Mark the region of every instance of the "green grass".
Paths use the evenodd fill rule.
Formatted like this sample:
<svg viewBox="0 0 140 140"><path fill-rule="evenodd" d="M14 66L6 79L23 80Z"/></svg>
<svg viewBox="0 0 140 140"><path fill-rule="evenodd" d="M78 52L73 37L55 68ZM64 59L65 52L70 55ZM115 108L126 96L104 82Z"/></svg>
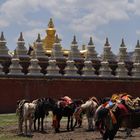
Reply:
<svg viewBox="0 0 140 140"><path fill-rule="evenodd" d="M18 118L17 118L16 114L0 114L0 127L13 125L16 124L17 124L17 122Z"/></svg>
<svg viewBox="0 0 140 140"><path fill-rule="evenodd" d="M15 113L13 114L0 114L0 140L28 140L32 138L30 138L17 136L16 132L12 132L7 130L6 128L7 128L13 125L14 127L16 125L17 126L18 117L17 117Z"/></svg>
<svg viewBox="0 0 140 140"><path fill-rule="evenodd" d="M17 130L18 118L15 113L12 114L0 114L0 140L30 140L32 139L28 137L18 136L17 137L17 133L16 130L10 131L12 130L7 129L10 128L8 127L15 126ZM52 115L51 112L47 118L48 121L52 121ZM67 118L65 117L64 116L62 120L63 122L67 121Z"/></svg>

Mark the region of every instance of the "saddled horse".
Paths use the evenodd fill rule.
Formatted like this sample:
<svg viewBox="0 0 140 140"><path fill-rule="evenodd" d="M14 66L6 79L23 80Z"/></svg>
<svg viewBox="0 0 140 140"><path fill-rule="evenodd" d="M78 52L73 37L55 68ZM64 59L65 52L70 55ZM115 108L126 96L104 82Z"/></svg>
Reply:
<svg viewBox="0 0 140 140"><path fill-rule="evenodd" d="M55 132L59 132L60 130L59 131L60 127L60 122L63 116L64 117L68 117L67 126L67 131L69 131L71 129L73 132L73 114L77 106L77 104L71 100L68 96L66 96L58 100L56 105L53 110L53 127L55 128ZM67 100L66 98L68 98L68 102Z"/></svg>
<svg viewBox="0 0 140 140"><path fill-rule="evenodd" d="M53 106L55 105L55 100L51 98L40 98L38 99L33 101L34 104L36 104L35 114L34 121L34 130L36 130L36 120L38 120L38 129L37 129L39 132L40 128L40 118L41 120L41 130L43 133L44 129L44 121L45 115L48 116L49 115L49 111L53 110Z"/></svg>
<svg viewBox="0 0 140 140"><path fill-rule="evenodd" d="M75 113L77 117L77 120L79 118L80 120L80 116L81 112L84 112L86 115L88 122L88 130L90 131L94 130L94 118L95 112L99 104L99 103L96 97L93 97L91 98L85 102L85 103L81 105L79 109Z"/></svg>
<svg viewBox="0 0 140 140"><path fill-rule="evenodd" d="M130 111L127 108L125 104L120 102L121 103L115 103L113 107L109 108L103 107L105 108L98 109L96 121L96 125L97 127L100 131L103 136L103 139L105 140L110 139L108 140L113 140L117 132L120 127L128 128L132 129L136 128L140 126L140 112Z"/></svg>
<svg viewBox="0 0 140 140"><path fill-rule="evenodd" d="M24 99L20 101L18 101L18 106L16 110L16 112L19 118L18 119L19 130L19 134L20 134L24 133L23 130L23 123L25 123L25 131L25 135L28 135L27 130L28 124L27 126L27 121L29 121L29 134L31 137L32 127L34 117L35 107L36 109L36 104L32 103L31 103L28 101Z"/></svg>

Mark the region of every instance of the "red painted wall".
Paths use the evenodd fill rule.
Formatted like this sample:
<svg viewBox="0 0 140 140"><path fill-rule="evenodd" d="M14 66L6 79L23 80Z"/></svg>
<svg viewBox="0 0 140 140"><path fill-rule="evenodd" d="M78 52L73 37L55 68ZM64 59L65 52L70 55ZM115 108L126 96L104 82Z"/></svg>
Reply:
<svg viewBox="0 0 140 140"><path fill-rule="evenodd" d="M95 96L100 97L111 96L113 93L118 92L128 92L128 93L133 95L134 96L139 96L140 86L140 80L119 80L99 79L73 79L53 78L33 78L29 77L17 78L10 78L6 77L8 78L0 78L0 113L4 113L15 112L17 100L25 98L31 100L41 97L47 97L49 96L54 98L58 98L65 95L69 96L73 98L82 98L87 99L88 97Z"/></svg>

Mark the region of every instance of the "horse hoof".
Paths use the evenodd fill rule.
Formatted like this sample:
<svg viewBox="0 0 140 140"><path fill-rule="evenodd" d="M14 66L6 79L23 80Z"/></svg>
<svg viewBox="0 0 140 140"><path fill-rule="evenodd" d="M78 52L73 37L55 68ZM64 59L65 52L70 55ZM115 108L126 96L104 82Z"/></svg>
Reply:
<svg viewBox="0 0 140 140"><path fill-rule="evenodd" d="M19 136L25 135L24 134L23 132L19 132L18 135Z"/></svg>
<svg viewBox="0 0 140 140"><path fill-rule="evenodd" d="M55 130L55 133L59 133L60 132L57 128L57 130Z"/></svg>

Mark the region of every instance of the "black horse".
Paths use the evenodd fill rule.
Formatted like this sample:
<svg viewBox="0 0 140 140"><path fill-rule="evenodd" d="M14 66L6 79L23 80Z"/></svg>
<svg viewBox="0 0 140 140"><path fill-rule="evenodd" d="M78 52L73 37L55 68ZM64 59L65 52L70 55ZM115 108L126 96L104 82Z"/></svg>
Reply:
<svg viewBox="0 0 140 140"><path fill-rule="evenodd" d="M38 129L37 129L39 132L40 128L40 118L41 120L41 131L44 131L44 125L43 127L45 115L48 116L49 115L49 111L53 110L53 106L55 105L55 100L54 100L50 98L41 98L39 99L38 99L35 101L37 105L36 107L34 119L34 130L36 130L36 120L38 120Z"/></svg>
<svg viewBox="0 0 140 140"><path fill-rule="evenodd" d="M103 140L108 140L106 139L113 140L119 128L122 127L133 129L139 127L140 125L140 112L128 111L127 113L126 106L124 104L120 103L121 104L117 104L113 107L116 109L110 110L106 108L103 108L98 111L97 116L98 116L96 122L96 127L99 128L100 131L103 136ZM116 121L115 123L111 123L110 120L112 121L112 120L110 112L111 111L115 117Z"/></svg>
<svg viewBox="0 0 140 140"><path fill-rule="evenodd" d="M58 131L59 133L60 124L60 120L61 122L62 117L68 117L67 126L67 131L72 130L72 132L74 128L73 125L73 112L74 114L76 107L77 109L77 101L74 101L68 105L64 106L59 105L61 106L59 106L57 103L53 111L53 117L54 117L53 121L53 125L55 129L56 134Z"/></svg>

